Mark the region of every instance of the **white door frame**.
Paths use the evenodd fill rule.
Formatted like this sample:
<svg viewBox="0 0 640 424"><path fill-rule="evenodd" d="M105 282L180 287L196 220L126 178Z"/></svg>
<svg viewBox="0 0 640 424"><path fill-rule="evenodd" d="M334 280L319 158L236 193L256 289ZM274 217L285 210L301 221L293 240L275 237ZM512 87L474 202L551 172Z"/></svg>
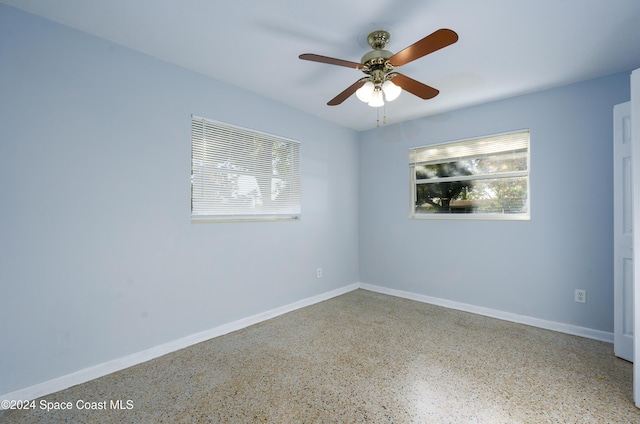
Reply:
<svg viewBox="0 0 640 424"><path fill-rule="evenodd" d="M631 75L631 116L632 138L633 144L632 159L634 164L640 164L640 69L635 69ZM633 369L633 377L634 399L636 406L640 408L640 366L637 365L640 360L640 337L635 336L634 339L634 356L636 359ZM635 166L633 173L633 203L634 213L633 228L640 228L640 166ZM634 279L634 329L640 329L640 272L635 272ZM638 258L640 255L640 237L637 233L634 239L634 263L638 265Z"/></svg>

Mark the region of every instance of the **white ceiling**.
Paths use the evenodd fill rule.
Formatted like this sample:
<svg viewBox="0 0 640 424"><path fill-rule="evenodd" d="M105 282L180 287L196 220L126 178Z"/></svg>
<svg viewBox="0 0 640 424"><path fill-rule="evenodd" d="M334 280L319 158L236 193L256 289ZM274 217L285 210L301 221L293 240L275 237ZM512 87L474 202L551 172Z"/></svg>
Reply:
<svg viewBox="0 0 640 424"><path fill-rule="evenodd" d="M476 104L634 69L640 67L640 0L325 0L321 1L275 0L0 0L25 11L72 27L278 101L346 127L362 130L376 126L376 111L353 96L338 106L326 106L327 102L363 75L360 71L297 59L301 53L313 53L356 62L370 49L366 42L367 34L377 29L389 30L392 37L387 49L395 53L440 28L451 28L460 35L457 43L401 67L399 72L441 90L433 100L422 100L406 92L386 107L387 121L391 123L432 115Z"/></svg>

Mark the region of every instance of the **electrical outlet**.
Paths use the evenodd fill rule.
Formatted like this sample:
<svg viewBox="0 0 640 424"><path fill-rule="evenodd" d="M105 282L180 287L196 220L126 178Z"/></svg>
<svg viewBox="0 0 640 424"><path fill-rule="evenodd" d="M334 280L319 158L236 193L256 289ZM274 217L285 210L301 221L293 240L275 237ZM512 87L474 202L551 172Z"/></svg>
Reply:
<svg viewBox="0 0 640 424"><path fill-rule="evenodd" d="M317 278L321 278L322 276L322 268L317 268Z"/></svg>
<svg viewBox="0 0 640 424"><path fill-rule="evenodd" d="M577 289L575 291L575 302L582 303L586 303L586 291L587 290Z"/></svg>

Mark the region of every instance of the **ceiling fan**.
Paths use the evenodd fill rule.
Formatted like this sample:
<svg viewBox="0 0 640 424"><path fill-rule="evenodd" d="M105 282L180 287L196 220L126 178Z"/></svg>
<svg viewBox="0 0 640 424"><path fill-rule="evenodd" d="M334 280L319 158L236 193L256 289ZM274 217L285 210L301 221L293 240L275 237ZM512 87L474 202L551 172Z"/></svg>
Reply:
<svg viewBox="0 0 640 424"><path fill-rule="evenodd" d="M438 90L395 71L399 67L455 43L458 39L457 33L449 29L439 29L396 54L384 49L390 40L390 33L384 30L378 30L371 33L367 38L368 44L374 49L363 56L360 63L313 54L303 54L298 57L305 60L352 68L361 71L367 75L354 83L328 102L329 106L339 105L355 92L359 99L373 107L379 107L384 105L384 100L391 101L398 97L403 89L423 99L430 99L438 95Z"/></svg>

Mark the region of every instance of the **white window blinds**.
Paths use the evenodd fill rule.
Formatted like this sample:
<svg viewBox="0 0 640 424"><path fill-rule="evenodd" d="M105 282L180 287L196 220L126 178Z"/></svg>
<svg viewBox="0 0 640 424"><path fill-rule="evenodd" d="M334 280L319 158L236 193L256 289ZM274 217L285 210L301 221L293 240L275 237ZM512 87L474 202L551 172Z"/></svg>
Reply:
<svg viewBox="0 0 640 424"><path fill-rule="evenodd" d="M529 145L529 129L517 132L500 134L473 139L443 144L412 148L409 155L409 163L415 165L448 162L465 158L479 157L494 154L517 151L523 151L528 149Z"/></svg>
<svg viewBox="0 0 640 424"><path fill-rule="evenodd" d="M299 219L301 211L300 200L300 142L198 117L192 115L192 156L191 195L192 221Z"/></svg>

